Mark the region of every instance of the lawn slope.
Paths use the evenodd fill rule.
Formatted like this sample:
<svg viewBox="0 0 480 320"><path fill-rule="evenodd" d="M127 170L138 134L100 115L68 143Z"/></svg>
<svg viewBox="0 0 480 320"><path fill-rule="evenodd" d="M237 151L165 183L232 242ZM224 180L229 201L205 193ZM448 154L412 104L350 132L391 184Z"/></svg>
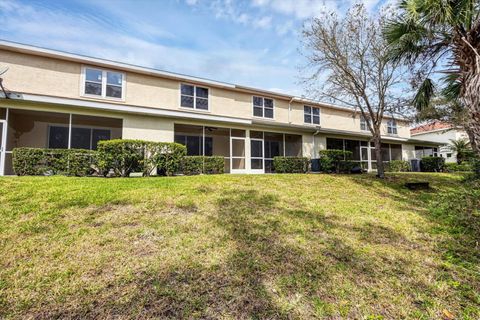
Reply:
<svg viewBox="0 0 480 320"><path fill-rule="evenodd" d="M479 184L462 182L463 176L442 174L398 174L381 181L372 176L322 175L232 175L156 178L105 179L95 178L40 177L0 178L0 318L225 318L354 318L387 319L398 318L427 319L454 316L459 319L480 319ZM404 181L429 180L434 188L430 191L413 192L402 188Z"/></svg>

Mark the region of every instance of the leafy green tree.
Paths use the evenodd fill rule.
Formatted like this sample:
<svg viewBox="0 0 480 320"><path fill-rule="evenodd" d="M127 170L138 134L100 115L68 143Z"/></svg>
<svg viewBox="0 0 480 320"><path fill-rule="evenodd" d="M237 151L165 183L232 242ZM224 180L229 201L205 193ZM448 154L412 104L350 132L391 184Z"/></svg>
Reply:
<svg viewBox="0 0 480 320"><path fill-rule="evenodd" d="M414 85L418 90L413 102L417 109L431 115L452 112L456 115L461 115L462 124L467 132L469 137L471 146L476 154L480 156L480 2L476 0L402 0L399 5L396 16L387 24L385 35L390 47L393 60L406 62L415 67Z"/></svg>
<svg viewBox="0 0 480 320"><path fill-rule="evenodd" d="M458 165L465 161L470 159L473 155L473 152L469 141L465 139L461 139L455 140L451 139L450 142L451 142L450 149L454 152L456 153L457 161Z"/></svg>

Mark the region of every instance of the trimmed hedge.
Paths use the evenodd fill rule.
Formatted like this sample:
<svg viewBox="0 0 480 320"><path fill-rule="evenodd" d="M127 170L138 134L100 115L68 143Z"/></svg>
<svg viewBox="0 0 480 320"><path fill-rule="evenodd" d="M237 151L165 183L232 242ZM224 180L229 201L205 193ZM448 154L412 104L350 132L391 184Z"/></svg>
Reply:
<svg viewBox="0 0 480 320"><path fill-rule="evenodd" d="M356 166L356 163L351 161L353 154L351 151L347 151L332 149L328 150L322 150L319 152L320 160L319 158L320 167L320 171L330 173L334 172L339 173L350 173L350 170Z"/></svg>
<svg viewBox="0 0 480 320"><path fill-rule="evenodd" d="M95 172L97 163L96 152L91 150L77 149L53 149L31 148L26 148L22 147L13 149L13 167L15 174L20 176L29 175L48 175L59 174L75 176L86 176L91 175Z"/></svg>
<svg viewBox="0 0 480 320"><path fill-rule="evenodd" d="M224 173L224 169L225 163L224 157L220 156L187 156L183 158L182 163L181 169L182 173L186 175L209 174L220 174Z"/></svg>
<svg viewBox="0 0 480 320"><path fill-rule="evenodd" d="M304 173L308 172L309 163L309 159L305 157L284 157L278 156L273 158L273 164L276 173Z"/></svg>
<svg viewBox="0 0 480 320"><path fill-rule="evenodd" d="M420 167L421 165L421 171L428 172L443 172L445 168L445 158L439 157L423 157L421 160Z"/></svg>
<svg viewBox="0 0 480 320"><path fill-rule="evenodd" d="M468 162L462 162L461 164L455 163L446 163L445 166L445 170L448 172L469 172L473 171L473 165Z"/></svg>
<svg viewBox="0 0 480 320"><path fill-rule="evenodd" d="M390 160L385 166L385 171L388 172L407 172L411 171L411 167L409 162L408 161L400 160Z"/></svg>
<svg viewBox="0 0 480 320"><path fill-rule="evenodd" d="M98 142L98 165L105 175L112 169L117 176L127 177L133 172L142 172L146 176L150 175L156 167L160 174L171 175L180 171L181 163L182 158L186 155L186 147L180 144L176 143L152 142L140 140L118 139L102 141Z"/></svg>

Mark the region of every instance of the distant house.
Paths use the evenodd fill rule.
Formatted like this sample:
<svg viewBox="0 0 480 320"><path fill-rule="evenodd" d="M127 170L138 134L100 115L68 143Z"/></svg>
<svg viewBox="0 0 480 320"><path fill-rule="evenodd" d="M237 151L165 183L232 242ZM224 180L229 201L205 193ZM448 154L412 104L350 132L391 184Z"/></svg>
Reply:
<svg viewBox="0 0 480 320"><path fill-rule="evenodd" d="M449 123L439 121L435 121L424 125L419 126L410 130L411 136L419 139L423 139L439 143L440 145L438 156L444 157L446 160L446 162L452 162L452 163L457 161L456 154L451 148L451 140L468 139L468 135L466 133L462 128ZM416 150L418 158L420 155L420 150Z"/></svg>
<svg viewBox="0 0 480 320"><path fill-rule="evenodd" d="M17 147L96 149L98 140L121 138L180 143L186 145L188 155L224 156L226 173L274 173L273 160L274 156L300 156L316 158L322 149L339 149L351 151L356 162L370 171L375 169L375 155L366 122L356 110L275 92L106 60L4 41L0 41L0 66L10 68L1 76L9 98L0 92L0 175L12 173L12 150ZM427 153L436 152L438 143L411 137L408 122L404 119L386 116L382 125L383 153L384 161L413 159L419 149Z"/></svg>

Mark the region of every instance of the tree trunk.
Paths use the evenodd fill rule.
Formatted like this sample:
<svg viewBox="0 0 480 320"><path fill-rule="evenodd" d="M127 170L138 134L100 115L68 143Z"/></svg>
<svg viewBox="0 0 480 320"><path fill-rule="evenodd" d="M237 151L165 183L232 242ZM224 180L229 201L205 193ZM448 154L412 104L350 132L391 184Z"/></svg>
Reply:
<svg viewBox="0 0 480 320"><path fill-rule="evenodd" d="M377 177L383 179L385 176L384 165L381 152L381 141L380 134L375 134L373 138L373 143L374 141L376 159L377 167Z"/></svg>
<svg viewBox="0 0 480 320"><path fill-rule="evenodd" d="M463 96L464 104L468 115L466 120L465 127L467 134L468 134L471 146L477 157L480 157L480 74L471 72L465 79L465 82Z"/></svg>

